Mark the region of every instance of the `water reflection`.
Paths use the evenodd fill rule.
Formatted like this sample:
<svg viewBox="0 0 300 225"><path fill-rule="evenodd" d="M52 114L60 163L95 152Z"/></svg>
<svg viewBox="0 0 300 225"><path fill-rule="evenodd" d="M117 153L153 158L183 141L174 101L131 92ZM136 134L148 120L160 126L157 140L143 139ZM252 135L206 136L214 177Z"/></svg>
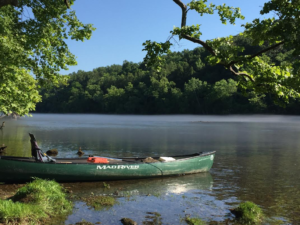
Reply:
<svg viewBox="0 0 300 225"><path fill-rule="evenodd" d="M120 224L119 220L124 217L129 217L141 224L146 221L156 221L160 220L163 224L180 224L181 219L187 215L196 216L200 216L205 219L210 220L215 219L216 215L219 217L227 217L228 212L223 202L216 199L211 195L213 187L213 179L210 173L198 174L165 178L133 180L125 181L86 183L74 184L72 183L64 184L65 187L72 190L74 195L83 196L113 195L117 197L119 204L112 207L109 211L96 211L88 208L84 202L78 201L76 203L77 210L67 219L66 224L75 223L83 219L92 223L100 222L104 224Z"/></svg>
<svg viewBox="0 0 300 225"><path fill-rule="evenodd" d="M66 187L71 188L74 194L82 196L92 193L96 195L113 195L121 197L127 196L138 195L157 195L161 196L173 194L180 194L185 193L192 190L212 190L213 186L213 179L210 173L202 173L198 174L182 176L160 178L146 179L135 180L121 181L99 182L83 182L79 184L77 183L68 183L62 184ZM105 187L107 183L110 188Z"/></svg>

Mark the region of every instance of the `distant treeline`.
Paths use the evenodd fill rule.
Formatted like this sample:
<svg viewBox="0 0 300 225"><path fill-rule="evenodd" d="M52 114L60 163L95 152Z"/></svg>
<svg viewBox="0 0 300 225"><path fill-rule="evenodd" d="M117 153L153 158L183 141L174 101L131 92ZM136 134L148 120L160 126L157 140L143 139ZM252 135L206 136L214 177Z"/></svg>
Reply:
<svg viewBox="0 0 300 225"><path fill-rule="evenodd" d="M232 114L271 113L300 114L299 102L295 100L285 107L280 107L274 104L271 94L258 96L250 91L241 91L238 87L238 78L233 76L230 72L221 66L210 66L205 59L208 54L202 47L191 50L185 50L181 52L173 52L165 57L165 62L160 72L147 67L142 63L135 63L124 61L123 65L114 65L98 68L88 72L80 71L71 73L68 86L54 87L42 90L43 101L37 105L37 112L56 113L105 113L128 114ZM288 60L288 50L279 49L266 55L272 63L279 64ZM246 50L249 54L263 47L250 46L248 40L238 36L234 39L236 44L245 46Z"/></svg>

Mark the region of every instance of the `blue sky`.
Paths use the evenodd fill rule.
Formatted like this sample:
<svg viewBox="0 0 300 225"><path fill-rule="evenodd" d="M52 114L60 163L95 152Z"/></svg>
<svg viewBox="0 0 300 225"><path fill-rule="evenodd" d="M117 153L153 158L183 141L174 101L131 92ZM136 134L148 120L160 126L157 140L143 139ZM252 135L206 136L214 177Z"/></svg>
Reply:
<svg viewBox="0 0 300 225"><path fill-rule="evenodd" d="M81 42L67 40L70 51L77 56L78 65L70 67L68 71L61 71L62 74L68 74L79 70L90 71L96 68L116 64L122 64L124 60L135 62L141 62L146 53L142 50L143 48L142 43L148 40L161 42L166 41L169 36L173 26L180 26L181 20L181 9L171 0L131 0L127 1L121 0L89 0L87 1L77 0L72 8L83 23L91 23L97 30L93 32L91 39ZM208 0L208 3L212 2L219 5L225 3L230 6L240 7L243 15L246 17L245 20L238 20L235 26L229 25L224 25L220 22L218 14L201 17L197 13L190 11L188 14L187 25L201 24L202 40L212 39L218 37L222 37L230 35L236 35L244 30L240 25L251 21L255 18L264 18L259 13L265 0ZM191 49L200 46L184 40L179 42L179 45L175 45L170 49L173 51L181 51L185 49ZM188 3L188 0L183 0L184 3Z"/></svg>

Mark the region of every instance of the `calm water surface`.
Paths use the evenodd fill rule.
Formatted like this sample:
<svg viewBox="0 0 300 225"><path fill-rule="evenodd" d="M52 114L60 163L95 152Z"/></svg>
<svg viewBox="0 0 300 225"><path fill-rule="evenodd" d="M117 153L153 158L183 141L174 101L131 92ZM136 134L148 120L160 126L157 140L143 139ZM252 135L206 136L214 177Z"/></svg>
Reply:
<svg viewBox="0 0 300 225"><path fill-rule="evenodd" d="M6 155L29 156L30 148L28 132L35 134L41 149L46 150L54 148L58 149L59 153L58 157L77 157L76 153L80 146L86 155L125 156L140 156L185 154L203 151L217 151L214 166L209 173L159 179L107 182L111 188L104 188L103 182L93 183L83 183L63 184L67 187L72 189L74 194L81 196L93 194L98 195L112 195L117 197L119 204L101 211L95 211L87 207L84 202L76 201L73 213L62 223L69 224L79 222L83 220L105 224L121 224L120 219L126 216L140 223L167 224L185 224L182 220L187 214L193 217L199 217L206 221L221 221L232 218L229 210L241 202L248 200L260 205L270 219L263 224L279 224L274 220L281 220L285 224L300 224L300 162L300 117L294 116L194 116L190 115L180 116L134 116L34 114L31 118L25 117L17 120L5 119L6 127L0 131L0 143L8 146Z"/></svg>

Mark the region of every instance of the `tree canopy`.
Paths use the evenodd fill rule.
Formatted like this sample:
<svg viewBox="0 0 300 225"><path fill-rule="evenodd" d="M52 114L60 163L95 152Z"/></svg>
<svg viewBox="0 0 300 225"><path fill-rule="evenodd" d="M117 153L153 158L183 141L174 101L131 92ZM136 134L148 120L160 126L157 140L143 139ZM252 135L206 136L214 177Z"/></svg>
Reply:
<svg viewBox="0 0 300 225"><path fill-rule="evenodd" d="M206 14L211 14L218 13L223 24L229 23L234 24L237 19L245 19L238 8L230 7L225 4L221 5L207 4L207 0L193 0L189 3L185 4L180 0L172 0L182 9L181 22L181 27L176 27L170 32L172 36L165 42L160 43L148 40L144 44L147 54L144 60L148 66L153 66L159 70L164 60L163 54L170 53L171 39L172 37L176 36L180 39L185 39L203 46L210 54L207 58L208 62L212 65L222 65L232 73L239 78L239 88L259 94L272 93L277 99L277 103L288 103L291 98L298 98L300 95L299 83L300 73L300 36L298 27L300 23L300 0L270 0L265 2L260 14L264 15L272 13L275 17L264 19L256 19L249 23L244 24L245 31L240 34L249 39L253 46L264 46L264 48L250 54L246 52L244 46L238 45L233 40L233 36L218 38L206 41L201 39L201 28L199 24L192 25L190 26L186 25L187 17L189 11L196 11L200 17ZM290 49L289 55L291 60L278 65L272 64L265 53L281 48Z"/></svg>
<svg viewBox="0 0 300 225"><path fill-rule="evenodd" d="M75 2L73 0L69 1L37 0L0 0L0 112L7 114L14 112L20 115L26 114L35 109L36 103L42 101L38 91L39 87L44 86L58 85L60 83L66 83L67 76L63 76L58 73L62 69L66 69L71 65L76 65L75 57L69 50L65 40L69 38L82 41L90 38L94 29L91 24L83 24L77 17L74 11L68 8Z"/></svg>

